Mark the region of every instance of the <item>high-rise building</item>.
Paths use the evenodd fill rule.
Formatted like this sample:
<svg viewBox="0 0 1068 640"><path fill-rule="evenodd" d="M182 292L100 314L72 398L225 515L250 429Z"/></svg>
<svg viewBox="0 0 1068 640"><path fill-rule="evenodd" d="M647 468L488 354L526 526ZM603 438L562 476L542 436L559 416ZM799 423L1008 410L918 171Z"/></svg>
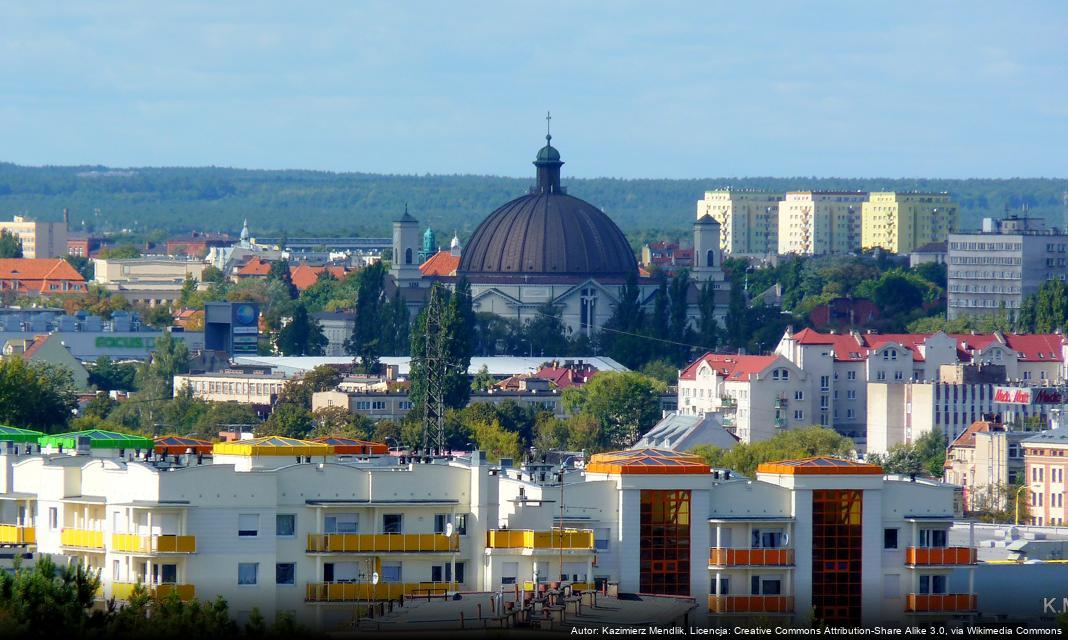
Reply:
<svg viewBox="0 0 1068 640"><path fill-rule="evenodd" d="M705 192L704 199L697 201L697 219L710 214L720 225L720 246L723 251L735 256L762 256L773 255L778 252L778 224L779 204L783 199L783 195L764 191L748 190L736 190L727 188Z"/></svg>
<svg viewBox="0 0 1068 640"><path fill-rule="evenodd" d="M945 241L949 233L956 231L959 217L959 208L946 193L917 193L873 192L862 206L862 248L880 248L899 254L906 254L928 243Z"/></svg>
<svg viewBox="0 0 1068 640"><path fill-rule="evenodd" d="M5 231L17 237L22 244L23 258L52 258L63 257L68 254L67 245L67 225L66 221L54 222L42 222L21 216L14 216L13 221L0 221L0 230Z"/></svg>
<svg viewBox="0 0 1068 640"><path fill-rule="evenodd" d="M778 227L778 253L806 255L847 254L861 249L862 206L868 195L862 192L832 192L804 191L800 192L788 192L779 204Z"/></svg>

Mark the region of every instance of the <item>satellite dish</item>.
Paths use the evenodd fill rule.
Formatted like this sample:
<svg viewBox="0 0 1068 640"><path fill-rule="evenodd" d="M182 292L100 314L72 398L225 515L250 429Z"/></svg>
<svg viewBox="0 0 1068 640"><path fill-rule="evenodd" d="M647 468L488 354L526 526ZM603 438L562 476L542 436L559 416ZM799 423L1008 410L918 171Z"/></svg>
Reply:
<svg viewBox="0 0 1068 640"><path fill-rule="evenodd" d="M379 582L380 577L378 572L373 572L371 579L373 585L377 585Z"/></svg>
<svg viewBox="0 0 1068 640"><path fill-rule="evenodd" d="M454 529L453 524L454 523L448 522L445 527L443 534L447 537L452 537Z"/></svg>

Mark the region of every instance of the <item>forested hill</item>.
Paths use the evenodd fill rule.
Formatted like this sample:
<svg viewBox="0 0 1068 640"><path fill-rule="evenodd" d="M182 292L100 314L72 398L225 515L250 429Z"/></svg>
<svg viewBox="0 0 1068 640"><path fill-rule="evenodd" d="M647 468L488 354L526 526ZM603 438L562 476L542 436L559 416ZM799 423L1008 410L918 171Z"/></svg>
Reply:
<svg viewBox="0 0 1068 640"><path fill-rule="evenodd" d="M115 231L127 228L141 235L157 236L194 230L238 232L246 216L254 235L345 235L380 236L389 234L390 222L407 206L422 223L430 223L441 235L459 231L463 239L485 215L504 202L526 192L533 179L466 175L387 175L290 170L262 171L221 168L189 168L25 167L0 162L0 218L23 213L46 220L59 218L64 207L70 210L73 230ZM984 215L1000 215L1007 206L1016 210L1026 203L1033 215L1046 216L1050 224L1062 225L1068 179L980 179L962 180L797 178L633 179L564 179L569 192L604 209L633 238L686 233L695 213L695 204L705 190L725 186L783 191L798 189L843 190L914 190L951 192L962 207L963 224L974 227Z"/></svg>

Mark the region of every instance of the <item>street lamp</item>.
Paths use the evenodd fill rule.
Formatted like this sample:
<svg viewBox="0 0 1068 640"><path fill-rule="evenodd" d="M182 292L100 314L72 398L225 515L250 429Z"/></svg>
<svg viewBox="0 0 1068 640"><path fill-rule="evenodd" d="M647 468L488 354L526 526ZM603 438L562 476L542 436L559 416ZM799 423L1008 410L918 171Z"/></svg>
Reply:
<svg viewBox="0 0 1068 640"><path fill-rule="evenodd" d="M1033 488L1035 486L1041 486L1040 484L1036 483L1030 485L1023 485L1019 487L1016 491L1015 512L1015 525L1018 526L1019 524L1019 518L1020 512L1019 508L1020 504L1020 493L1025 489Z"/></svg>
<svg viewBox="0 0 1068 640"><path fill-rule="evenodd" d="M388 447L391 440L395 445L394 447L390 447L390 450L400 450L399 443L395 438L387 435L384 439Z"/></svg>

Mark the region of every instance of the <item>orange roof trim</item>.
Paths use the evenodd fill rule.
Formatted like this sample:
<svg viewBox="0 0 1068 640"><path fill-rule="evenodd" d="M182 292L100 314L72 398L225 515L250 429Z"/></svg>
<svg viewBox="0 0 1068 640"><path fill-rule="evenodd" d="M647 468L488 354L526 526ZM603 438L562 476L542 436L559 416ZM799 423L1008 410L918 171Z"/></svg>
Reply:
<svg viewBox="0 0 1068 640"><path fill-rule="evenodd" d="M673 451L647 448L643 449L609 452L593 455L585 468L587 472L611 474L643 475L664 474L678 475L683 474L708 474L711 470L710 466L701 458L696 455Z"/></svg>
<svg viewBox="0 0 1068 640"><path fill-rule="evenodd" d="M824 456L765 463L760 464L757 469L757 473L788 475L883 475L884 471L881 466L837 458Z"/></svg>

